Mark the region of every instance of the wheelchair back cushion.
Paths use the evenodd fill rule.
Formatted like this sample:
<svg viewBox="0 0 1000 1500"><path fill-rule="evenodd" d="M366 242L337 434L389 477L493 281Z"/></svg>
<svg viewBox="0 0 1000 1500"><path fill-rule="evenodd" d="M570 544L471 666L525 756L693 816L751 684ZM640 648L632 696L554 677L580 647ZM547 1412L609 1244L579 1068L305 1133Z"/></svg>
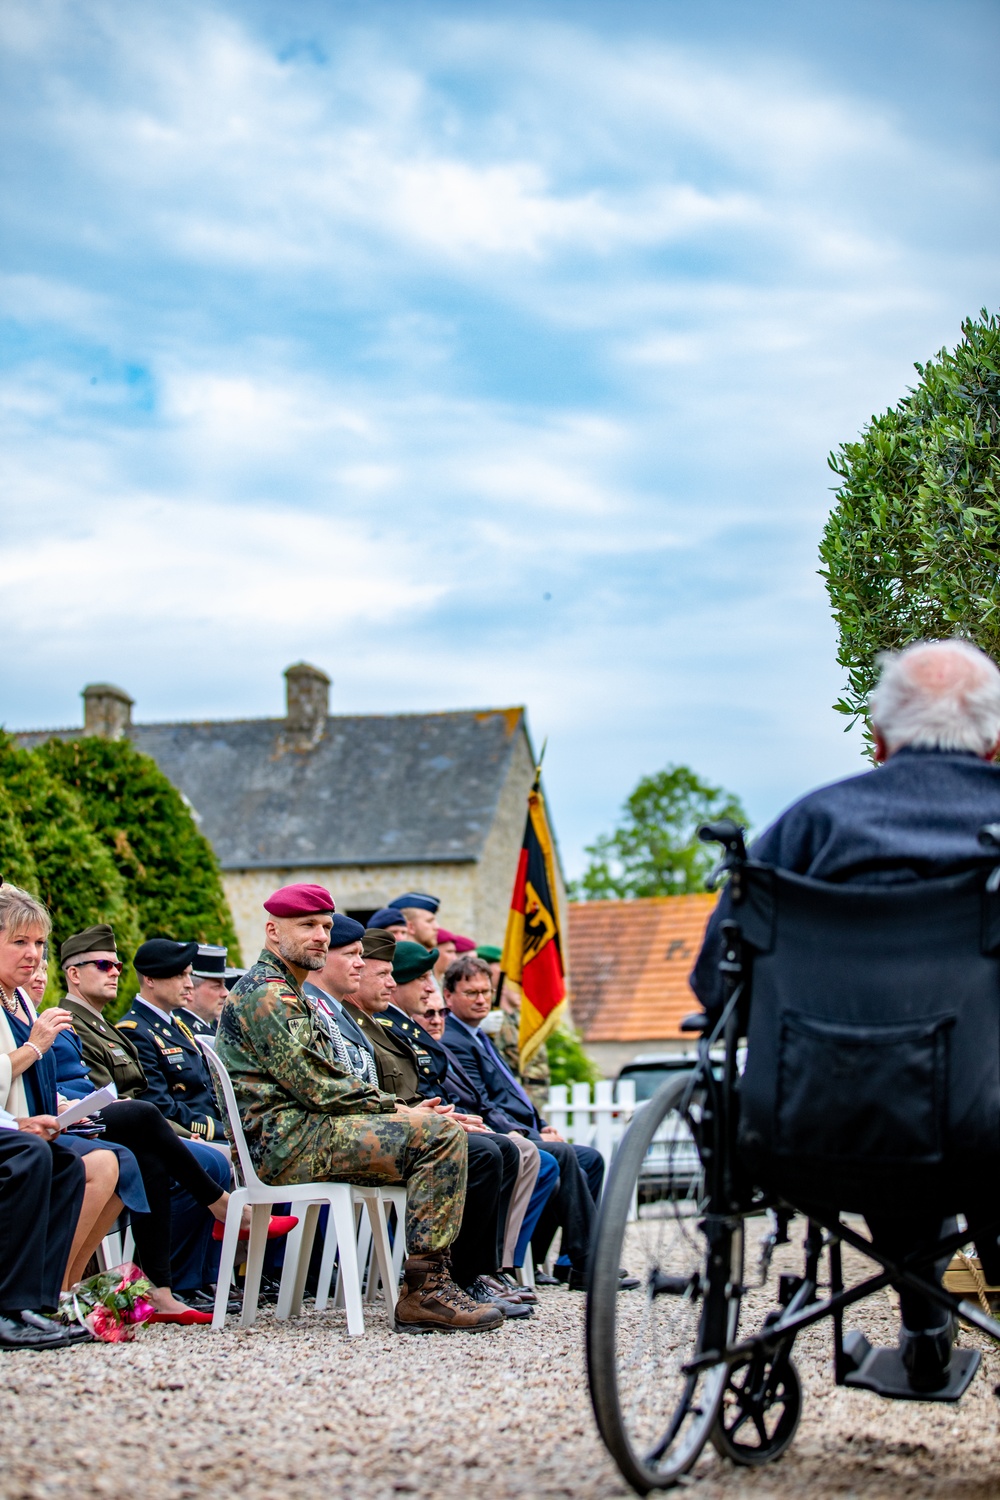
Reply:
<svg viewBox="0 0 1000 1500"><path fill-rule="evenodd" d="M734 914L743 935L750 978L747 1061L740 1085L739 1149L762 1182L786 1177L834 1185L841 1200L853 1184L884 1182L924 1169L996 1170L1000 1163L1000 900L985 870L932 881L880 886L833 885L750 863L742 873Z"/></svg>

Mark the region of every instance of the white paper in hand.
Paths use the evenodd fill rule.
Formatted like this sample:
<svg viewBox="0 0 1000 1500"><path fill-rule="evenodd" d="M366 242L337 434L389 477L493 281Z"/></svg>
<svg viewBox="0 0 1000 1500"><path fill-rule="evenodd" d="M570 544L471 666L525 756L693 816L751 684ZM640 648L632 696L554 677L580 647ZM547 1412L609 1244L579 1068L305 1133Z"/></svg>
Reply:
<svg viewBox="0 0 1000 1500"><path fill-rule="evenodd" d="M113 1083L90 1094L84 1098L73 1102L58 1118L59 1129L63 1130L68 1126L90 1117L117 1099L117 1091Z"/></svg>

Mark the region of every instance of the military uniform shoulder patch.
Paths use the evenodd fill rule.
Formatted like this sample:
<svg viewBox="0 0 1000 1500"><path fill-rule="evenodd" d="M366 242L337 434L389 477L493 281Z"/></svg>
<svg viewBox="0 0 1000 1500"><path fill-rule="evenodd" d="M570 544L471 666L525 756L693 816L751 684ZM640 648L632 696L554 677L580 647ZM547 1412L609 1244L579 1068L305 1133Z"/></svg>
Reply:
<svg viewBox="0 0 1000 1500"><path fill-rule="evenodd" d="M130 1029L137 1029L137 1022L124 1020L118 1023L117 1029L125 1030Z"/></svg>
<svg viewBox="0 0 1000 1500"><path fill-rule="evenodd" d="M376 1017L377 1023L387 1029L392 1029L393 1024L391 1020L380 1017Z"/></svg>

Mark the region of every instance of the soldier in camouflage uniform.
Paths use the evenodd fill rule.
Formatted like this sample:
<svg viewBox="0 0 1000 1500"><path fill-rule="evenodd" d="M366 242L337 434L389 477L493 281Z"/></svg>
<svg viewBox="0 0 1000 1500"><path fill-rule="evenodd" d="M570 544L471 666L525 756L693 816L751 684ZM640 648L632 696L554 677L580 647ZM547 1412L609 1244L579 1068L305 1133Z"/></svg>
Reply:
<svg viewBox="0 0 1000 1500"><path fill-rule="evenodd" d="M328 892L317 886L297 885L278 890L267 902L266 945L259 958L233 988L220 1019L216 1050L231 1076L250 1153L260 1177L271 1185L335 1179L366 1185L407 1184L405 1287L396 1307L396 1331L493 1328L504 1320L498 1309L475 1303L450 1280L448 1250L461 1224L467 1179L467 1137L458 1125L426 1108L409 1108L342 1068L329 1032L301 988L308 973L324 967L334 904Z"/></svg>

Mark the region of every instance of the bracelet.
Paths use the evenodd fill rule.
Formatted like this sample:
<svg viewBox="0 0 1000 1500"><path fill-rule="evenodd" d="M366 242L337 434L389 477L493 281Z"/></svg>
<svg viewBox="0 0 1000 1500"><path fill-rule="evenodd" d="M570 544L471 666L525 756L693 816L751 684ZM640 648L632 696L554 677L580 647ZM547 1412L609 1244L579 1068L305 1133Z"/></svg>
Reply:
<svg viewBox="0 0 1000 1500"><path fill-rule="evenodd" d="M41 1060L43 1056L43 1052L29 1039L24 1044L32 1049L36 1054L38 1059Z"/></svg>

